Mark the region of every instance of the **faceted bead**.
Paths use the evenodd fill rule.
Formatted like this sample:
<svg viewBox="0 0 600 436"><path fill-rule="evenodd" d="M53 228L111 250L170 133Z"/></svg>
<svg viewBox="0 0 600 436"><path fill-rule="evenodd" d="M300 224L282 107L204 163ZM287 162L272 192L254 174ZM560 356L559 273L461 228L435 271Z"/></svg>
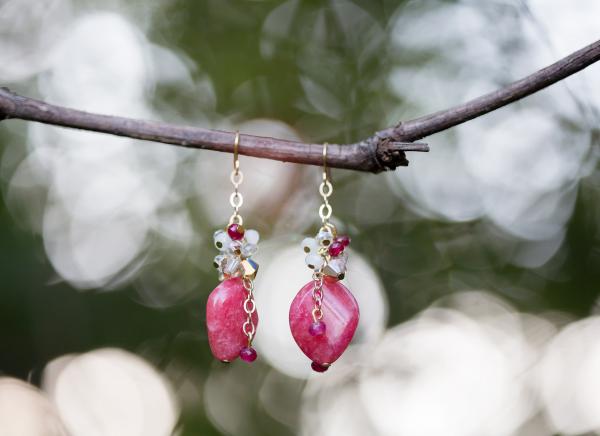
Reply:
<svg viewBox="0 0 600 436"><path fill-rule="evenodd" d="M246 362L250 363L256 360L257 356L257 353L254 348L250 347L243 347L239 354L241 359Z"/></svg>
<svg viewBox="0 0 600 436"><path fill-rule="evenodd" d="M240 272L241 261L239 258L235 257L228 257L227 259L223 270L224 274L231 276L235 276L239 274L241 271Z"/></svg>
<svg viewBox="0 0 600 436"><path fill-rule="evenodd" d="M242 241L232 240L229 244L228 249L227 251L231 254L237 256L241 255L242 247Z"/></svg>
<svg viewBox="0 0 600 436"><path fill-rule="evenodd" d="M343 235L336 238L335 241L339 242L345 247L349 246L351 241L350 237L345 235Z"/></svg>
<svg viewBox="0 0 600 436"><path fill-rule="evenodd" d="M342 255L336 258L330 260L323 270L323 273L327 276L340 280L344 279L346 271L347 256L345 252Z"/></svg>
<svg viewBox="0 0 600 436"><path fill-rule="evenodd" d="M341 254L344 250L344 246L341 242L335 241L337 242L334 242L329 246L328 251L331 256L336 257Z"/></svg>
<svg viewBox="0 0 600 436"><path fill-rule="evenodd" d="M320 321L316 321L311 324L309 328L309 334L314 337L315 336L320 336L326 333L326 325L325 323Z"/></svg>
<svg viewBox="0 0 600 436"><path fill-rule="evenodd" d="M249 244L257 245L259 241L260 237L258 231L251 229L249 229L245 231L244 235L245 241Z"/></svg>
<svg viewBox="0 0 600 436"><path fill-rule="evenodd" d="M356 300L347 288L338 281L323 280L323 300L322 305L323 317L321 321L327 326L326 331L321 336L312 336L309 330L313 322L312 313L314 306L312 295L314 282L310 281L298 292L291 305L289 313L289 321L292 334L300 349L314 362L321 365L331 364L340 357L351 341L358 325L359 317L359 309Z"/></svg>
<svg viewBox="0 0 600 436"><path fill-rule="evenodd" d="M258 270L259 267L257 263L250 259L247 259L241 262L241 266L242 272L244 277L248 278L253 279L256 277Z"/></svg>
<svg viewBox="0 0 600 436"><path fill-rule="evenodd" d="M258 250L258 246L254 244L247 243L242 245L241 250L241 255L245 258L247 258L253 256Z"/></svg>
<svg viewBox="0 0 600 436"><path fill-rule="evenodd" d="M243 307L243 303L246 297L246 292L241 278L232 278L222 281L209 295L206 307L206 319L210 349L215 358L222 361L231 361L238 357L242 349L248 345L248 339L242 329L247 317ZM256 311L252 316L253 324L258 326L258 315Z"/></svg>
<svg viewBox="0 0 600 436"><path fill-rule="evenodd" d="M322 373L328 370L330 365L326 365L320 364L316 362L312 362L311 364L311 368L316 372Z"/></svg>
<svg viewBox="0 0 600 436"><path fill-rule="evenodd" d="M238 241L242 239L243 239L245 231L242 225L233 223L235 224L228 225L227 232L229 236L232 240L234 240Z"/></svg>
<svg viewBox="0 0 600 436"><path fill-rule="evenodd" d="M223 267L226 256L222 254L215 256L213 263L213 265L215 268L220 270Z"/></svg>

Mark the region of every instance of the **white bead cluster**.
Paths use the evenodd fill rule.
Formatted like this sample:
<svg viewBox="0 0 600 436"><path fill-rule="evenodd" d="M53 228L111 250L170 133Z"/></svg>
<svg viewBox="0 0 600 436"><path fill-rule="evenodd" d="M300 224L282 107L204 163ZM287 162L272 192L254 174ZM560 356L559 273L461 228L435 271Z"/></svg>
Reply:
<svg viewBox="0 0 600 436"><path fill-rule="evenodd" d="M309 268L317 272L321 272L325 275L337 278L341 280L345 276L348 253L344 250L348 243L344 244L335 236L335 231L327 228L320 229L315 238L305 238L302 242L303 251L306 253L305 262ZM350 239L345 238L347 242Z"/></svg>
<svg viewBox="0 0 600 436"><path fill-rule="evenodd" d="M230 237L227 230L220 230L215 231L213 238L215 247L221 252L214 259L213 265L217 270L221 281L228 278L245 276L248 277L254 277L258 268L258 264L250 259L258 251L259 233L255 230L250 229L244 231L242 238L235 240Z"/></svg>

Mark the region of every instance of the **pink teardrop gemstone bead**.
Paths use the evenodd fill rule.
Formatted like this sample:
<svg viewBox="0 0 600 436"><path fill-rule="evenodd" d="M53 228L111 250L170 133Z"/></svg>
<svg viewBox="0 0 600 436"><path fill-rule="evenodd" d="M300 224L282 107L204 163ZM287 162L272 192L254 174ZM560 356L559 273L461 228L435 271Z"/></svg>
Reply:
<svg viewBox="0 0 600 436"><path fill-rule="evenodd" d="M247 316L243 308L243 303L247 294L241 278L230 278L220 283L209 295L206 308L206 319L210 349L214 357L222 361L231 361L238 357L243 349L248 346L248 340L242 329ZM254 324L258 326L258 315L255 311L252 317Z"/></svg>
<svg viewBox="0 0 600 436"><path fill-rule="evenodd" d="M307 357L316 364L325 367L331 364L339 358L348 346L352 339L358 325L359 317L359 307L354 297L348 289L338 281L325 280L323 284L324 297L322 306L323 310L323 317L321 321L327 326L322 335L311 335L311 327L313 323L312 312L314 305L312 294L314 282L309 282L298 292L291 305L289 315L289 321L292 334L297 344Z"/></svg>

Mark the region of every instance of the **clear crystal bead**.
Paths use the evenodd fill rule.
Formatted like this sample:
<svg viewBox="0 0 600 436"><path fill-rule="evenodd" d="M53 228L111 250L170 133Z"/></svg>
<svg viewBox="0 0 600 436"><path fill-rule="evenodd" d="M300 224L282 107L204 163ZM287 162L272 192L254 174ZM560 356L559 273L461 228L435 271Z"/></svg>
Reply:
<svg viewBox="0 0 600 436"><path fill-rule="evenodd" d="M258 246L254 244L246 243L241 248L241 254L244 258L248 258L254 255L257 251L258 250Z"/></svg>
<svg viewBox="0 0 600 436"><path fill-rule="evenodd" d="M229 243L227 250L231 255L239 256L241 253L242 248L242 244L240 241L236 241L234 240Z"/></svg>
<svg viewBox="0 0 600 436"><path fill-rule="evenodd" d="M222 270L224 262L226 258L226 256L222 254L218 254L220 255L215 256L213 264L216 269L218 269Z"/></svg>
<svg viewBox="0 0 600 436"><path fill-rule="evenodd" d="M240 271L241 261L239 258L235 257L228 257L223 270L225 274L234 277L240 274L241 273Z"/></svg>

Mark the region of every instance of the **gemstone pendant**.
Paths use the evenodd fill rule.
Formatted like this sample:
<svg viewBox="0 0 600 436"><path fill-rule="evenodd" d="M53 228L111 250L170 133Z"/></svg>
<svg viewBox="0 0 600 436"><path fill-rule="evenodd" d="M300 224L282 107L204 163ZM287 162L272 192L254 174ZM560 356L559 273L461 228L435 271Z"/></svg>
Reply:
<svg viewBox="0 0 600 436"><path fill-rule="evenodd" d="M323 289L324 297L322 305L323 309L323 318L319 321L324 326L316 328L312 313L314 306L313 294L314 281L309 282L298 292L291 305L289 313L289 322L292 334L299 347L312 362L312 367L315 371L323 372L342 355L351 341L358 325L359 317L359 307L353 295L344 285L334 279L326 278L323 282Z"/></svg>
<svg viewBox="0 0 600 436"><path fill-rule="evenodd" d="M248 338L241 328L248 317L244 310L244 300L248 297L241 277L226 279L218 285L209 295L206 310L206 319L210 349L215 358L225 362L229 362L237 358L244 349L248 347ZM252 318L254 325L258 325L258 314L254 311Z"/></svg>

